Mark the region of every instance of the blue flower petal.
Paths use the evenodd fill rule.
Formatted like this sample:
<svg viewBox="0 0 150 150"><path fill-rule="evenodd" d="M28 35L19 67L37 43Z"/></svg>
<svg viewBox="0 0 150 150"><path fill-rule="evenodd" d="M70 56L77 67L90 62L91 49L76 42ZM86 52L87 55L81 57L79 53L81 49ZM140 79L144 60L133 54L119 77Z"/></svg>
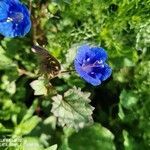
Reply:
<svg viewBox="0 0 150 150"><path fill-rule="evenodd" d="M111 75L112 71L108 64L105 63L105 60L106 62L108 56L107 55L106 51L102 48L96 47L89 47L88 45L84 45L79 48L76 56L74 62L75 69L80 76L89 83L95 86L100 85L102 81L106 80Z"/></svg>
<svg viewBox="0 0 150 150"><path fill-rule="evenodd" d="M98 74L101 74L101 78L99 77L102 81L103 81L110 77L111 73L112 73L112 69L105 63L104 65L103 63L103 67L97 67L93 68L93 70L92 71Z"/></svg>
<svg viewBox="0 0 150 150"><path fill-rule="evenodd" d="M110 65L105 64L104 70L103 71L103 75L101 79L103 81L110 77L112 73L112 69L108 66Z"/></svg>
<svg viewBox="0 0 150 150"><path fill-rule="evenodd" d="M0 1L0 22L4 20L3 19L7 18L8 5L5 3Z"/></svg>
<svg viewBox="0 0 150 150"><path fill-rule="evenodd" d="M26 35L29 31L31 27L31 23L29 10L28 10L26 6L22 4L19 0L4 0L0 2L0 32L3 36L7 37L11 37L22 36Z"/></svg>
<svg viewBox="0 0 150 150"><path fill-rule="evenodd" d="M100 82L99 78L95 77L97 78L94 78L88 74L84 72L81 68L81 67L78 63L77 61L74 62L75 68L78 74L80 74L81 77L89 83L93 85L94 86L100 85L101 84L101 80Z"/></svg>
<svg viewBox="0 0 150 150"><path fill-rule="evenodd" d="M79 48L76 55L76 60L80 63L82 63L83 59L85 59L85 55L86 55L89 50L90 52L90 47L87 45L83 45L80 47Z"/></svg>
<svg viewBox="0 0 150 150"><path fill-rule="evenodd" d="M91 50L95 55L94 58L98 60L106 61L108 56L107 55L106 51L102 48L100 47L92 47Z"/></svg>
<svg viewBox="0 0 150 150"><path fill-rule="evenodd" d="M4 23L0 23L0 33L3 35L7 35L7 37L13 37L14 33L12 31L13 24L10 22L9 23L3 22Z"/></svg>

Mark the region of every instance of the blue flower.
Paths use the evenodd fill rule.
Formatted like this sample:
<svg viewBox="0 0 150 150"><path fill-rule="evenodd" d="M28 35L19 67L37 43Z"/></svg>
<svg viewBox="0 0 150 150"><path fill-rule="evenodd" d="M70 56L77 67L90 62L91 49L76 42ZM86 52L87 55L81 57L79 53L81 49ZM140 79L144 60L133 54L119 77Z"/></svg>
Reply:
<svg viewBox="0 0 150 150"><path fill-rule="evenodd" d="M0 0L0 34L1 34L6 37L12 37L21 36L25 36L29 31L31 27L31 23L29 10L28 10L26 6L22 4L19 0Z"/></svg>
<svg viewBox="0 0 150 150"><path fill-rule="evenodd" d="M112 70L106 62L107 58L108 57L106 52L103 48L99 47L91 47L87 45L84 45L80 47L79 48L76 55L74 62L75 69L78 74L85 80L89 83L93 85L94 86L100 85L102 81L103 81L110 77Z"/></svg>

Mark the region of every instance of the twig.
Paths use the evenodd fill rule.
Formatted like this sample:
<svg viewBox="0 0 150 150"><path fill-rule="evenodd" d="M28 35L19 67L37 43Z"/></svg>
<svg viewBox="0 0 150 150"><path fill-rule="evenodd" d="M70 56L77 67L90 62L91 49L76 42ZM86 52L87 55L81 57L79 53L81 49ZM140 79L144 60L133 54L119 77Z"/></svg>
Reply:
<svg viewBox="0 0 150 150"><path fill-rule="evenodd" d="M31 15L32 13L32 0L29 0L29 9Z"/></svg>
<svg viewBox="0 0 150 150"><path fill-rule="evenodd" d="M59 72L61 73L70 73L76 71L74 70L65 70L63 71Z"/></svg>
<svg viewBox="0 0 150 150"><path fill-rule="evenodd" d="M18 68L19 75L21 76L22 75L26 75L32 78L36 77L38 76L33 73L27 71L23 69L20 69Z"/></svg>

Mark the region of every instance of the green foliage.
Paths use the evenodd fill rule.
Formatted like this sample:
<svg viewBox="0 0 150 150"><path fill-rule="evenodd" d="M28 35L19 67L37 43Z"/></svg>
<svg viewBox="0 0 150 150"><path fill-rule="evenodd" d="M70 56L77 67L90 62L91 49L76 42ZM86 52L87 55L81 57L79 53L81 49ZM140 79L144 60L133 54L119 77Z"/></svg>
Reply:
<svg viewBox="0 0 150 150"><path fill-rule="evenodd" d="M123 132L127 149L140 149L144 147L146 148L144 149L148 149L149 145L150 135L149 129L150 130L149 120L150 112L148 108L148 106L150 102L150 95L149 91L150 87L150 76L149 71L150 73L149 66L149 61L143 61L143 62L139 64L139 65L135 70L135 77L133 83L134 83L132 89L129 91L127 91L123 90L120 96L119 116L122 121L127 124L132 128L134 129L133 132L129 133L126 131ZM139 143L134 139L137 138L141 139ZM131 125L135 122L136 122L136 125L134 126ZM143 135L143 139L142 137Z"/></svg>
<svg viewBox="0 0 150 150"><path fill-rule="evenodd" d="M45 82L44 79L37 79L39 80L35 80L30 83L31 86L34 90L34 95L47 95L47 90L45 86Z"/></svg>
<svg viewBox="0 0 150 150"><path fill-rule="evenodd" d="M57 145L56 144L50 147L45 149L46 150L57 150Z"/></svg>
<svg viewBox="0 0 150 150"><path fill-rule="evenodd" d="M115 150L115 147L113 141L114 137L112 133L110 131L98 124L95 124L90 127L85 128L78 133L71 135L68 142L71 149L74 150L78 149L79 150L85 150L83 149L90 150L95 150L99 149L110 150Z"/></svg>
<svg viewBox="0 0 150 150"><path fill-rule="evenodd" d="M41 120L38 116L33 115L34 112L37 104L37 101L35 101L33 105L34 106L31 106L24 116L21 121L18 125L17 124L14 131L14 135L20 136L30 133Z"/></svg>
<svg viewBox="0 0 150 150"><path fill-rule="evenodd" d="M138 96L136 92L135 94L133 90L133 92L131 91L132 92L128 92L124 90L121 92L120 99L120 104L123 106L128 109L132 108L132 106L133 106L137 103L138 99Z"/></svg>
<svg viewBox="0 0 150 150"><path fill-rule="evenodd" d="M137 38L136 43L136 48L141 50L145 50L146 48L146 50L150 48L150 35L149 37L150 33L150 20L147 20L145 23L141 24L140 29L137 35L136 40Z"/></svg>
<svg viewBox="0 0 150 150"><path fill-rule="evenodd" d="M65 92L63 96L59 95L52 97L53 100L51 112L58 118L58 124L62 126L73 127L76 129L83 128L85 125L93 123L92 122L92 112L94 108L88 104L90 101L89 97L90 95L89 93L85 93L81 92L81 89L78 89L74 87L73 89L70 89L66 92Z"/></svg>
<svg viewBox="0 0 150 150"><path fill-rule="evenodd" d="M27 150L31 148L31 146L33 150L43 150L43 149L39 143L39 140L37 138L27 137L29 138L24 138L23 143L23 150Z"/></svg>
<svg viewBox="0 0 150 150"><path fill-rule="evenodd" d="M41 0L20 0L28 6L31 6L32 24L32 28L29 34L25 37L11 39L0 36L0 141L5 138L12 139L16 137L21 138L21 143L16 147L11 147L11 142L8 141L7 145L0 147L0 149L17 150L57 150L110 150L149 150L150 148L150 67L150 0L91 0L55 0L51 1ZM113 73L111 78L98 87L93 87L83 81L74 71L73 61L78 47L84 43L104 47L108 53L108 64L113 68ZM41 46L45 46L47 50L59 60L63 71L72 70L70 73L61 73L58 77L51 80L44 76L40 77L39 60L30 49L35 41Z"/></svg>

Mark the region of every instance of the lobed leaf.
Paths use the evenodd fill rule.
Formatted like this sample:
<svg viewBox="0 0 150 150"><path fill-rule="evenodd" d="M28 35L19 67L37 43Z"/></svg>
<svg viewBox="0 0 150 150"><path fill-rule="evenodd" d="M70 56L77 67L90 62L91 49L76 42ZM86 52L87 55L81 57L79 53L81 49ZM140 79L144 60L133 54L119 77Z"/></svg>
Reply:
<svg viewBox="0 0 150 150"><path fill-rule="evenodd" d="M52 97L53 100L51 112L58 118L58 124L62 126L73 127L76 129L82 128L87 125L92 123L93 121L92 116L92 112L94 108L89 104L90 100L89 98L90 94L91 93L84 93L80 90L82 89L78 89L75 87L72 89L70 89L66 92L65 92L63 96L61 95L59 95Z"/></svg>

